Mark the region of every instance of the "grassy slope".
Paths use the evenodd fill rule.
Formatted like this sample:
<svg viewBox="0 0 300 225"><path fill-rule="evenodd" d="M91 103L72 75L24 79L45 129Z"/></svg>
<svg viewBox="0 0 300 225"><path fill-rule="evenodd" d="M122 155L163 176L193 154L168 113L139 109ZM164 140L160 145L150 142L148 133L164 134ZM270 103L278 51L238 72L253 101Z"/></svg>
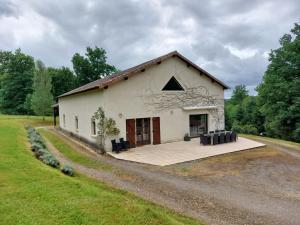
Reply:
<svg viewBox="0 0 300 225"><path fill-rule="evenodd" d="M48 130L44 129L39 129L40 134L41 134L45 137L65 156L72 161L80 164L90 168L93 168L105 170L110 170L111 166L108 165L95 160L90 159L88 156L83 155L83 154L76 151L69 145L60 137L56 134Z"/></svg>
<svg viewBox="0 0 300 225"><path fill-rule="evenodd" d="M256 140L258 141L261 140L269 142L276 144L277 144L288 147L300 150L300 143L293 142L284 140L278 139L267 137L258 136L254 135L242 134L240 134L240 136Z"/></svg>
<svg viewBox="0 0 300 225"><path fill-rule="evenodd" d="M128 193L114 189L105 185L82 176L78 176L73 178L64 175L60 172L43 164L32 156L26 136L26 132L23 128L24 124L33 122L36 126L43 123L39 120L33 120L29 121L25 118L20 118L16 119L0 116L0 157L1 161L0 166L0 224L107 224L198 224L193 220L174 213L168 210L140 199Z"/></svg>

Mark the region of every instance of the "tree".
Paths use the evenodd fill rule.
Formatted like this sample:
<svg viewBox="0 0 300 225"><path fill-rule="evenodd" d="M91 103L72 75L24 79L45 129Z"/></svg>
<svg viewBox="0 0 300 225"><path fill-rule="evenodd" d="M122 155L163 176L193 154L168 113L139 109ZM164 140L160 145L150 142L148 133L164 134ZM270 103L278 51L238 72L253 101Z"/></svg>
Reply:
<svg viewBox="0 0 300 225"><path fill-rule="evenodd" d="M77 86L80 86L96 80L102 78L111 74L117 71L115 67L107 63L106 51L102 48L98 48L97 45L94 49L87 47L85 55L85 57L80 55L79 53L75 53L73 57L72 58L73 68L77 77L77 83L76 81Z"/></svg>
<svg viewBox="0 0 300 225"><path fill-rule="evenodd" d="M230 101L232 102L230 103L236 104L240 104L243 100L245 98L248 96L248 90L247 90L245 85L238 85L234 88L232 96Z"/></svg>
<svg viewBox="0 0 300 225"><path fill-rule="evenodd" d="M0 109L2 113L11 114L24 114L28 113L25 104L26 96L32 92L32 86L34 70L34 59L30 56L23 53L18 48L14 53L7 51L0 51Z"/></svg>
<svg viewBox="0 0 300 225"><path fill-rule="evenodd" d="M261 106L261 111L265 118L265 128L268 135L300 142L300 63L300 25L296 23L294 27L291 31L291 34L285 34L280 40L280 48L271 51L269 58L270 63L267 70L264 75L262 84L258 86L257 89Z"/></svg>
<svg viewBox="0 0 300 225"><path fill-rule="evenodd" d="M43 116L43 120L46 115L50 115L52 111L51 106L53 103L53 96L51 92L52 85L51 82L51 78L43 63L41 61L37 61L36 64L33 87L34 91L31 98L31 105L32 109L36 115L38 115Z"/></svg>
<svg viewBox="0 0 300 225"><path fill-rule="evenodd" d="M97 138L99 146L102 152L104 148L105 150L105 142L107 137L110 137L118 135L120 132L118 128L116 126L116 121L111 118L107 118L102 107L99 107L95 113L93 119L95 119L97 123L98 132L97 133Z"/></svg>
<svg viewBox="0 0 300 225"><path fill-rule="evenodd" d="M55 98L62 94L67 92L75 88L75 80L76 78L72 71L70 69L66 67L61 67L63 68L47 68L49 74L52 80L52 89L51 91L53 95Z"/></svg>
<svg viewBox="0 0 300 225"><path fill-rule="evenodd" d="M254 96L249 96L248 91L244 85L239 85L235 87L235 88L231 99L225 102L225 126L228 130L232 129L238 132L256 134L264 131L263 122L264 124L264 118L261 114L259 110L258 97Z"/></svg>

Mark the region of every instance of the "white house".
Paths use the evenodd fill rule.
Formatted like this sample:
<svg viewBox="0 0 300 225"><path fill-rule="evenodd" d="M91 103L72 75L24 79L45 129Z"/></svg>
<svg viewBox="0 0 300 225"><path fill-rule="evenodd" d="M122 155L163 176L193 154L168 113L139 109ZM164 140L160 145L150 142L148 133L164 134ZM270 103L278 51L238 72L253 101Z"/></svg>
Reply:
<svg viewBox="0 0 300 225"><path fill-rule="evenodd" d="M105 150L110 152L111 148L110 140L122 137L128 140L131 146L136 146L150 144L157 144L182 140L186 134L192 137L198 136L211 130L224 129L224 91L228 86L180 54L175 51L126 70L116 73L103 79L100 79L75 89L58 97L60 128L73 134L91 143L96 143L96 130L93 118L94 113L100 105L104 110L106 116L114 119L120 131L119 137L107 138L105 146Z"/></svg>

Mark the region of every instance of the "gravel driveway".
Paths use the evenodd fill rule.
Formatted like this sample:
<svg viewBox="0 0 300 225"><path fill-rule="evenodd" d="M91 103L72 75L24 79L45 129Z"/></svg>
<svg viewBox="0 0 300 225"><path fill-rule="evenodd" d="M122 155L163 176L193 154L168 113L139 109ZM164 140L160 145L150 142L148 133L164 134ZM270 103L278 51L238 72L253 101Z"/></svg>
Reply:
<svg viewBox="0 0 300 225"><path fill-rule="evenodd" d="M224 155L201 160L164 167L146 165L114 159L108 156L96 155L92 153L68 138L61 136L73 149L101 162L113 166L112 170L106 171L89 168L72 162L60 153L48 142L49 148L61 161L70 164L79 172L117 188L123 189L133 193L143 198L200 220L206 224L276 224L295 225L300 224L300 151L264 142L267 146L258 149Z"/></svg>

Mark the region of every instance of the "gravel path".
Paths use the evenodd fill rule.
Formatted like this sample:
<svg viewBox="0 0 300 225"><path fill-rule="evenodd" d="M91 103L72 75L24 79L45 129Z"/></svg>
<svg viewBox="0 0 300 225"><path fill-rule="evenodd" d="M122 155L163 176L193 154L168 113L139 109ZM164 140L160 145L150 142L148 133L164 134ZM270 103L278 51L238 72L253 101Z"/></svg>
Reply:
<svg viewBox="0 0 300 225"><path fill-rule="evenodd" d="M200 220L206 224L276 224L295 225L300 224L300 161L298 157L294 157L293 154L300 156L300 153L284 147L285 153L277 157L271 158L260 158L256 160L250 161L243 165L238 175L210 176L183 176L170 172L168 167L163 168L154 166L146 165L114 159L110 157L94 154L85 147L64 136L63 137L68 144L72 145L73 149L81 152L94 159L98 160L102 163L112 166L112 170L107 171L89 168L73 162L63 156L51 143L47 142L49 148L61 162L69 164L77 171L95 179L102 181L114 187L126 190L146 199L184 214ZM218 169L222 174L222 166L226 168L227 164L222 164ZM271 147L280 151L282 147L275 145ZM188 164L195 164L203 161L200 160ZM286 151L292 152L286 155Z"/></svg>

